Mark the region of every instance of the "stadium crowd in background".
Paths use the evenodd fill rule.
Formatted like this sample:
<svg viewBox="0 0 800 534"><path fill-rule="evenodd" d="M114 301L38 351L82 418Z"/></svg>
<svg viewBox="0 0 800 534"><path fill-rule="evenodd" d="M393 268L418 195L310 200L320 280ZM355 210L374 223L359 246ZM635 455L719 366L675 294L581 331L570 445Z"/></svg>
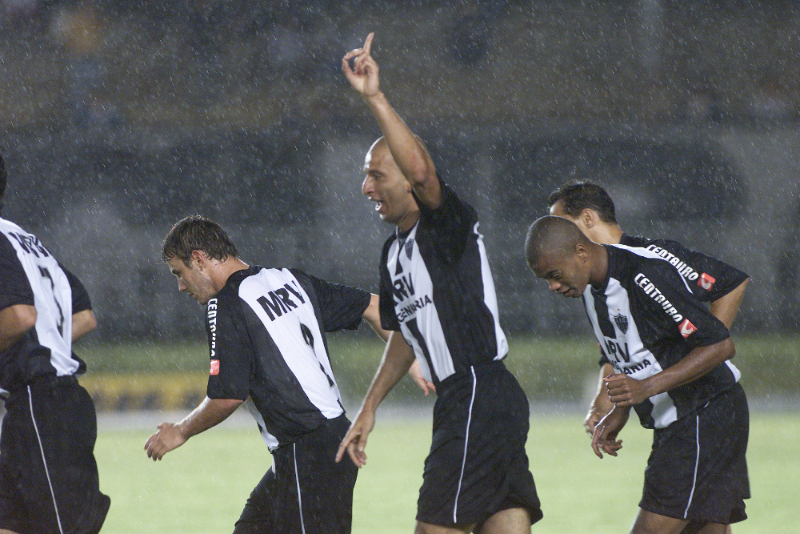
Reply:
<svg viewBox="0 0 800 534"><path fill-rule="evenodd" d="M437 387L432 444L426 460L417 508L417 531L421 533L469 532L518 534L529 533L531 525L543 517L525 449L529 425L529 404L524 392L502 361L508 354L507 341L499 323L494 285L475 210L461 200L441 179L427 149L392 108L379 86L379 67L370 52L374 35L370 32L363 47L348 52L341 61L344 74L378 122L383 135L370 148L365 158L362 191L373 203L380 219L395 226L395 231L384 245L380 266L380 318L383 327L392 331L380 365L359 412L338 451L337 460L341 460L346 452L358 467L365 465L367 439L374 426L376 408L417 358L425 375Z"/></svg>

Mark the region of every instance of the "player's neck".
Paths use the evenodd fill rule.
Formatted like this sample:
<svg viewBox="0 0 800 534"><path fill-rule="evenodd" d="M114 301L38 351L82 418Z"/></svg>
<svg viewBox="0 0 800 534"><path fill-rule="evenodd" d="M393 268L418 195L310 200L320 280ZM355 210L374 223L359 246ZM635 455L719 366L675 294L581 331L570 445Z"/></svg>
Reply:
<svg viewBox="0 0 800 534"><path fill-rule="evenodd" d="M419 219L420 213L418 209L410 210L400 219L396 223L396 227L398 228L399 232L404 233L408 232L412 229Z"/></svg>
<svg viewBox="0 0 800 534"><path fill-rule="evenodd" d="M610 244L615 245L620 243L623 232L620 226L616 224L604 224L595 225L591 230L590 239L596 243L603 244Z"/></svg>
<svg viewBox="0 0 800 534"><path fill-rule="evenodd" d="M214 267L214 271L212 275L215 286L217 286L217 290L221 290L225 285L230 276L239 271L250 268L248 265L238 258L229 258L224 261L219 263Z"/></svg>

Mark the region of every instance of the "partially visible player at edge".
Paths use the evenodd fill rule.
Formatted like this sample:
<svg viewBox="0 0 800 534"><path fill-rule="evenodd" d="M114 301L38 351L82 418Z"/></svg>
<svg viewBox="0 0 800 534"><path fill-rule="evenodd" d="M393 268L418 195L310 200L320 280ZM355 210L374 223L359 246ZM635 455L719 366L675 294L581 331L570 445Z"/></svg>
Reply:
<svg viewBox="0 0 800 534"><path fill-rule="evenodd" d="M78 279L61 265L37 238L10 221L0 218L0 392L7 411L3 419L0 441L0 533L96 533L102 528L111 500L100 492L98 470L93 451L97 434L96 412L91 398L75 377L85 372L86 364L72 353L72 344L97 326L88 294ZM7 180L5 165L0 154L0 202L4 196Z"/></svg>
<svg viewBox="0 0 800 534"><path fill-rule="evenodd" d="M713 316L672 263L646 248L595 244L570 220L552 215L539 218L529 228L525 244L525 258L534 274L548 283L550 290L566 297L581 298L597 341L615 370L603 380L612 409L596 425L591 447L601 459L603 451L615 457L623 444L617 439L633 406L644 428L654 429L652 447L645 472L643 493L631 534L725 534L730 524L746 519L744 500L750 497L746 458L749 429L749 412L738 369L729 361L736 353L726 325Z"/></svg>
<svg viewBox="0 0 800 534"><path fill-rule="evenodd" d="M620 244L633 247L642 247L658 254L672 263L691 286L694 293L704 302L710 302L710 312L730 329L738 312L749 278L747 274L732 266L699 252L688 249L676 241L661 239L649 239L624 233L616 219L615 206L611 197L603 187L589 180L576 180L564 184L549 195L547 203L550 214L566 218L574 222L589 239L600 244ZM594 433L595 425L612 408L602 379L613 373L613 368L603 354L600 361L601 367L597 393L589 408L584 425L590 436Z"/></svg>
<svg viewBox="0 0 800 534"><path fill-rule="evenodd" d="M375 142L366 154L362 192L373 202L381 219L396 226L396 231L385 243L380 266L380 314L383 327L392 331L383 359L355 421L339 448L337 461L346 453L359 468L366 463L365 446L373 426L378 405L416 358L427 378L434 382L438 395L434 410L433 442L425 464L416 517L417 533L450 533L464 532L528 534L532 523L543 517L525 449L529 423L529 403L518 382L502 363L509 349L499 324L496 296L475 209L460 200L441 179L424 145L396 113L379 88L378 66L370 52L373 36L371 32L362 47L345 54L342 63L344 74L376 119L384 136Z"/></svg>
<svg viewBox="0 0 800 534"><path fill-rule="evenodd" d="M348 534L351 530L353 490L358 472L354 465L334 462L337 447L349 426L331 367L325 333L345 329L356 329L364 318L384 340L389 334L381 329L377 296L355 288L325 282L296 269L252 267L240 260L236 246L217 223L194 215L175 223L163 243L162 257L178 280L178 289L206 306L210 364L206 399L179 423L162 423L145 444L147 455L156 461L194 436L222 422L244 402L256 421L275 462L252 492L233 532L239 534L274 532L293 534Z"/></svg>

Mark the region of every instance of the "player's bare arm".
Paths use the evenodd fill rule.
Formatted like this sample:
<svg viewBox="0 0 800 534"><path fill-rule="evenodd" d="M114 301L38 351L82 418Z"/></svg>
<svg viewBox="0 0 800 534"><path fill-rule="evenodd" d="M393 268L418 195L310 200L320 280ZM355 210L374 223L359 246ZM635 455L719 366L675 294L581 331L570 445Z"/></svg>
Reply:
<svg viewBox="0 0 800 534"><path fill-rule="evenodd" d="M607 388L603 379L608 376L614 374L613 365L606 363L601 366L598 382L598 386L596 394L590 405L589 410L584 421L584 426L589 436L593 435L597 424L611 409L613 405L608 396Z"/></svg>
<svg viewBox="0 0 800 534"><path fill-rule="evenodd" d="M749 279L745 279L740 285L722 297L714 301L710 305L710 312L718 319L729 329L730 329L738 313Z"/></svg>
<svg viewBox="0 0 800 534"><path fill-rule="evenodd" d="M383 341L388 341L391 332L383 329L380 322L379 299L377 295L372 294L369 306L364 312L362 317ZM421 368L417 360L415 359L408 372L412 379L423 392L425 396L429 395L431 391L435 392L435 388L434 384L424 379Z"/></svg>
<svg viewBox="0 0 800 534"><path fill-rule="evenodd" d="M337 462L341 461L346 451L356 466L363 467L366 461L365 449L368 437L374 426L375 413L379 404L409 369L415 357L412 349L406 342L400 332L392 332L385 350L381 363L359 411L348 432L343 439L339 447L336 457Z"/></svg>
<svg viewBox="0 0 800 534"><path fill-rule="evenodd" d="M720 364L734 356L735 348L732 340L729 338L712 345L696 348L679 362L643 380L638 380L623 374L615 375L604 378L607 388L610 400L619 407L628 407L640 403L653 396L673 389L696 380L706 374Z"/></svg>
<svg viewBox="0 0 800 534"><path fill-rule="evenodd" d="M12 346L22 339L26 332L35 326L37 315L36 309L33 305L17 304L0 310L0 351L5 350Z"/></svg>
<svg viewBox="0 0 800 534"><path fill-rule="evenodd" d="M441 203L441 188L433 162L424 146L389 103L379 86L379 68L371 54L371 49L374 33L370 33L366 38L364 46L348 52L342 59L342 70L353 88L363 97L377 121L386 140L392 156L403 174L410 183L420 201L432 208L438 208Z"/></svg>
<svg viewBox="0 0 800 534"><path fill-rule="evenodd" d="M234 412L244 401L237 399L211 399L207 397L203 402L179 423L170 423L166 422L158 425L158 431L149 437L145 444L144 448L148 456L154 460L161 460L166 453L184 444L189 438L206 430L222 422Z"/></svg>
<svg viewBox="0 0 800 534"><path fill-rule="evenodd" d="M91 309L86 309L72 315L72 341L74 342L80 339L95 329L97 325L97 321Z"/></svg>
<svg viewBox="0 0 800 534"><path fill-rule="evenodd" d="M373 330L384 342L388 341L391 332L383 329L381 325L379 306L379 295L371 294L370 302L368 306L365 310L362 315L363 320L366 321Z"/></svg>

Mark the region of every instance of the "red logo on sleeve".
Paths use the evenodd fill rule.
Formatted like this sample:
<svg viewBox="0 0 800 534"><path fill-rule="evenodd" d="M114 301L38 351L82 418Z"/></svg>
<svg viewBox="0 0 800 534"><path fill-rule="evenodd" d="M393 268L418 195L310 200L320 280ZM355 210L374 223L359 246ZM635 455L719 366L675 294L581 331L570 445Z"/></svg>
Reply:
<svg viewBox="0 0 800 534"><path fill-rule="evenodd" d="M697 331L697 327L692 324L689 319L685 319L680 325L680 332L683 337L687 338L695 332Z"/></svg>
<svg viewBox="0 0 800 534"><path fill-rule="evenodd" d="M702 273L698 281L697 285L703 289L707 291L711 290L711 289L716 281L715 278L706 273Z"/></svg>
<svg viewBox="0 0 800 534"><path fill-rule="evenodd" d="M211 359L213 360L210 360L210 375L218 375L219 373L220 364L219 360L215 359Z"/></svg>

